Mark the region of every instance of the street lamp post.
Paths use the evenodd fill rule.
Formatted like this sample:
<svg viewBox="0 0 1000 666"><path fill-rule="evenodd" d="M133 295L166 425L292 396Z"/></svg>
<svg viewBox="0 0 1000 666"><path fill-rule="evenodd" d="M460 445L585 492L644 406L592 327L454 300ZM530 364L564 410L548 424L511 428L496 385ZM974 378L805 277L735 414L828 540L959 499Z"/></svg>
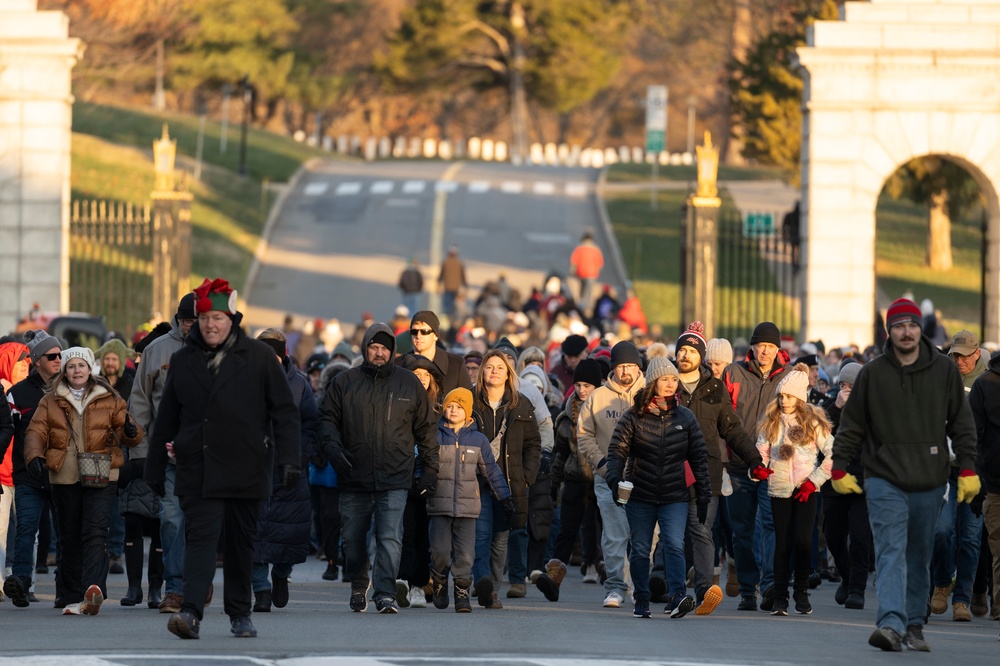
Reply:
<svg viewBox="0 0 1000 666"><path fill-rule="evenodd" d="M248 171L246 158L247 148L247 137L248 125L252 100L252 91L249 83L248 76L244 76L241 82L243 98L243 112L241 128L241 141L240 148L239 167L238 171L241 176L248 176Z"/></svg>

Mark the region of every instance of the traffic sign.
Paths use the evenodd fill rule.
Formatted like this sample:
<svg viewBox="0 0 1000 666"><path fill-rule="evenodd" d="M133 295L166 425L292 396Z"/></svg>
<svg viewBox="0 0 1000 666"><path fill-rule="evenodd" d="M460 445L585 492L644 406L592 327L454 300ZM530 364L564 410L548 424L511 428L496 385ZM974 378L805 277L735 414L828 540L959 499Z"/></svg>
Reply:
<svg viewBox="0 0 1000 666"><path fill-rule="evenodd" d="M646 151L657 153L665 150L665 140L667 125L667 113L668 91L666 86L651 86L647 86L646 117Z"/></svg>
<svg viewBox="0 0 1000 666"><path fill-rule="evenodd" d="M775 234L775 217L773 213L767 212L748 212L744 214L743 227L743 235L747 237L752 237L771 236Z"/></svg>

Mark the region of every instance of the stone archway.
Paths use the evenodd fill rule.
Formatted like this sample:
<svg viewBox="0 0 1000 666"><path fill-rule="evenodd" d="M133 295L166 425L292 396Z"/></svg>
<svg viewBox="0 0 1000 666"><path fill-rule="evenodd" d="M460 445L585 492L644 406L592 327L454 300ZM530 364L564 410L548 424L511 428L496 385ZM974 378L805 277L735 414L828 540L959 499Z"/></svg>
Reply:
<svg viewBox="0 0 1000 666"><path fill-rule="evenodd" d="M988 218L985 340L1000 340L1000 164L1000 5L964 0L872 0L868 2L847 2L841 10L841 21L818 21L809 31L808 45L797 50L806 83L803 101L802 188L803 239L805 263L802 314L806 339L821 339L830 344L872 343L875 307L875 208L883 184L902 163L932 153L956 162L973 175L985 195Z"/></svg>

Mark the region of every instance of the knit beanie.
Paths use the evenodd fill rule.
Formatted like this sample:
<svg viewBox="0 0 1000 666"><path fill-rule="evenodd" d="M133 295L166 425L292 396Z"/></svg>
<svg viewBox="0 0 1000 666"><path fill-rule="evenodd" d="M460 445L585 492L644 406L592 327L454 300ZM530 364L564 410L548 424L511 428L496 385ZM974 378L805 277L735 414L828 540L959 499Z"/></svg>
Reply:
<svg viewBox="0 0 1000 666"><path fill-rule="evenodd" d="M195 311L195 296L194 292L189 292L182 297L179 301L175 315L178 320L185 320L196 319L197 315Z"/></svg>
<svg viewBox="0 0 1000 666"><path fill-rule="evenodd" d="M914 301L904 298L900 298L893 302L888 309L886 319L886 330L890 329L893 325L910 321L922 327L923 321L920 309Z"/></svg>
<svg viewBox="0 0 1000 666"><path fill-rule="evenodd" d="M675 349L679 351L681 347L686 346L694 348L697 352L701 360L705 360L707 347L707 342L703 336L704 332L704 326L699 320L691 323L687 330L678 337L675 344Z"/></svg>
<svg viewBox="0 0 1000 666"><path fill-rule="evenodd" d="M797 364L792 370L783 377L776 388L776 394L785 394L793 396L797 398L803 402L807 402L808 398L809 379L808 378L808 367L803 364Z"/></svg>
<svg viewBox="0 0 1000 666"><path fill-rule="evenodd" d="M838 381L853 385L863 366L857 362L852 362L843 366L839 375Z"/></svg>
<svg viewBox="0 0 1000 666"><path fill-rule="evenodd" d="M193 291L196 297L195 310L199 314L211 311L220 311L234 316L237 312L237 291L231 288L227 280L219 278L212 280L206 278L202 284Z"/></svg>
<svg viewBox="0 0 1000 666"><path fill-rule="evenodd" d="M566 337L561 344L561 350L564 356L577 356L587 349L588 343L586 338L581 335L574 334Z"/></svg>
<svg viewBox="0 0 1000 666"><path fill-rule="evenodd" d="M668 357L668 348L662 343L654 343L647 349L646 354L648 361L645 375L647 386L652 385L659 377L671 375L679 378L679 373L677 369Z"/></svg>
<svg viewBox="0 0 1000 666"><path fill-rule="evenodd" d="M334 347L333 351L330 355L331 360L338 356L347 359L348 363L354 360L357 356L349 343L345 341L342 341Z"/></svg>
<svg viewBox="0 0 1000 666"><path fill-rule="evenodd" d="M518 353L515 345L505 336L495 343L492 349L502 351L506 356L510 357L512 365L515 365L518 357Z"/></svg>
<svg viewBox="0 0 1000 666"><path fill-rule="evenodd" d="M425 310L417 312L411 317L410 328L413 328L416 323L423 323L429 326L435 335L439 335L440 322L438 317L433 311Z"/></svg>
<svg viewBox="0 0 1000 666"><path fill-rule="evenodd" d="M59 339L40 329L26 331L24 337L24 341L29 350L29 354L32 365L36 364L43 355L53 348L61 347L61 343Z"/></svg>
<svg viewBox="0 0 1000 666"><path fill-rule="evenodd" d="M602 368L600 362L595 359L588 358L581 361L574 370L573 380L574 384L581 382L588 383L596 387L601 386L605 375L602 374Z"/></svg>
<svg viewBox="0 0 1000 666"><path fill-rule="evenodd" d="M90 348L84 347L71 347L61 351L61 361L64 368L71 359L80 358L87 362L92 370L96 364L94 354Z"/></svg>
<svg viewBox="0 0 1000 666"><path fill-rule="evenodd" d="M473 410L473 397L471 391L463 387L459 387L454 389L447 394L443 403L445 409L451 403L458 403L465 411L466 419L472 418Z"/></svg>
<svg viewBox="0 0 1000 666"><path fill-rule="evenodd" d="M388 333L381 330L373 334L369 341L368 345L375 344L379 344L385 347L391 351L395 352L395 339Z"/></svg>
<svg viewBox="0 0 1000 666"><path fill-rule="evenodd" d="M770 343L780 347L781 343L779 328L772 322L761 322L755 328L752 334L750 342L751 346L761 343Z"/></svg>
<svg viewBox="0 0 1000 666"><path fill-rule="evenodd" d="M724 362L728 364L733 362L733 350L729 341L722 338L713 338L707 342L706 349L705 362Z"/></svg>
<svg viewBox="0 0 1000 666"><path fill-rule="evenodd" d="M634 364L641 367L642 361L639 351L635 344L630 341L619 341L612 349L610 363L612 369L623 364Z"/></svg>

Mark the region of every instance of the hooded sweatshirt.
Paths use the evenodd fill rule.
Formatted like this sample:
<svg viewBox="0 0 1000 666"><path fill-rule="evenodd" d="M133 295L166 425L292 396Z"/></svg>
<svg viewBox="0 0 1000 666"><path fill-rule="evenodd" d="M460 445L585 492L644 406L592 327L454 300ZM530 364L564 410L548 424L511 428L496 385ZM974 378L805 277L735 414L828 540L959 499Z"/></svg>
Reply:
<svg viewBox="0 0 1000 666"><path fill-rule="evenodd" d="M581 461L589 464L598 476L605 477L608 450L617 422L623 413L633 405L636 396L646 385L644 377L640 375L629 388L620 386L612 373L605 385L595 389L581 408L577 426L577 439Z"/></svg>

